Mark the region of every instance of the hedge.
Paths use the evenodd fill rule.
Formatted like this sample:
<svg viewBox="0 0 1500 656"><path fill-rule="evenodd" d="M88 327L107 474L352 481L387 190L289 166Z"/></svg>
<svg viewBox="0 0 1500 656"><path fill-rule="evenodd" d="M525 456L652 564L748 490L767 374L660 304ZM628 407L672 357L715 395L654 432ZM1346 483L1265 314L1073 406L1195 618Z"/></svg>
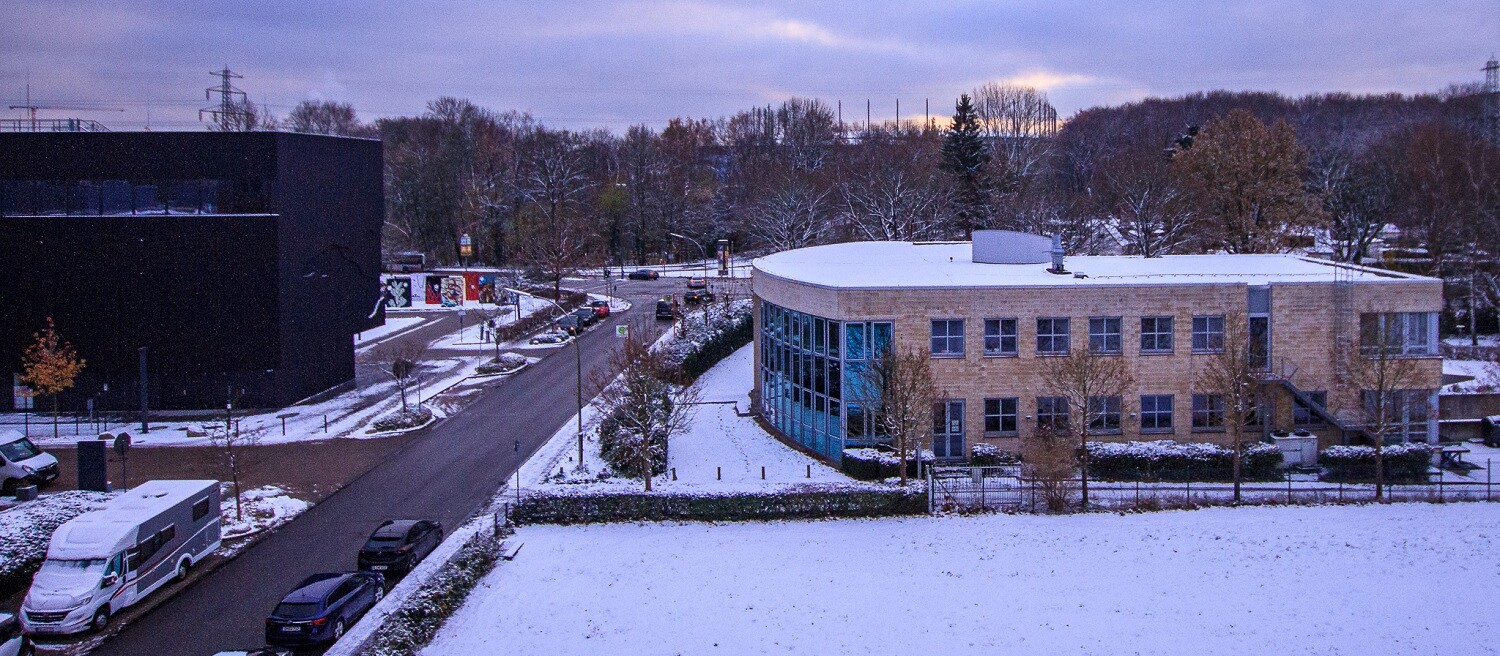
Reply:
<svg viewBox="0 0 1500 656"><path fill-rule="evenodd" d="M361 654L373 656L413 656L429 643L449 617L461 607L470 592L500 559L502 541L488 532L480 531L466 542L451 559L383 621Z"/></svg>
<svg viewBox="0 0 1500 656"><path fill-rule="evenodd" d="M928 511L926 490L914 487L905 489L851 489L834 486L804 485L788 491L705 495L622 493L615 490L563 495L535 495L524 498L513 511L512 518L517 524L578 524L611 522L684 520L695 521L728 521L868 517L924 514Z"/></svg>
<svg viewBox="0 0 1500 656"><path fill-rule="evenodd" d="M725 305L711 306L701 311L689 313L675 329L680 335L664 346L666 365L678 372L684 382L692 382L719 362L753 340L752 304L746 299Z"/></svg>
<svg viewBox="0 0 1500 656"><path fill-rule="evenodd" d="M1333 446L1319 453L1319 464L1325 468L1322 478L1328 481L1357 482L1373 482L1375 478L1375 448L1370 446ZM1409 443L1384 447L1382 455L1384 480L1388 482L1427 482L1433 447L1423 443Z"/></svg>
<svg viewBox="0 0 1500 656"><path fill-rule="evenodd" d="M1233 450L1210 443L1180 443L1170 440L1145 442L1092 442L1088 444L1090 477L1107 481L1228 481L1233 479ZM1257 442L1242 447L1241 480L1264 481L1281 479L1282 452L1274 445Z"/></svg>
<svg viewBox="0 0 1500 656"><path fill-rule="evenodd" d="M385 416L372 423L370 432L386 432L417 427L425 424L431 420L433 416L432 411L424 406L414 405L407 409L398 411Z"/></svg>
<svg viewBox="0 0 1500 656"><path fill-rule="evenodd" d="M883 447L845 449L842 453L840 469L853 479L871 481L897 477L899 475L900 459L892 448ZM909 459L907 463L907 473L909 477L916 477L919 473L916 459ZM920 453L920 461L930 463L934 458L932 451L924 449Z"/></svg>

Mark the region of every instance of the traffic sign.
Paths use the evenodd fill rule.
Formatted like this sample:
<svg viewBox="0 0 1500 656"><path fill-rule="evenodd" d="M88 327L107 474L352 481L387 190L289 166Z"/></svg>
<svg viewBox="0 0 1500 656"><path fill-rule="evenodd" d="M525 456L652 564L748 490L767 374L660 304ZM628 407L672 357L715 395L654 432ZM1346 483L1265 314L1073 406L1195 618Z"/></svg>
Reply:
<svg viewBox="0 0 1500 656"><path fill-rule="evenodd" d="M628 325L617 325L616 328L616 336L623 338L628 336Z"/></svg>
<svg viewBox="0 0 1500 656"><path fill-rule="evenodd" d="M132 442L131 436L127 433L122 432L114 438L113 446L116 453L122 457L126 456Z"/></svg>

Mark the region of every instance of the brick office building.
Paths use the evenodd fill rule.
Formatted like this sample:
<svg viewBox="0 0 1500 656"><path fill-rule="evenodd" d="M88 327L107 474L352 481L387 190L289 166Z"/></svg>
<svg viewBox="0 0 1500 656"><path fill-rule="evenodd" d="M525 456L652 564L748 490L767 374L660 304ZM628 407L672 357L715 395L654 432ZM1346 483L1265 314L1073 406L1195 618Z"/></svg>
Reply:
<svg viewBox="0 0 1500 656"><path fill-rule="evenodd" d="M755 300L756 403L763 416L785 436L836 462L844 448L879 442L871 417L845 394L871 353L887 345L929 353L942 402L935 408L934 452L939 458L964 458L975 443L1018 451L1019 439L1068 410L1049 396L1038 359L1084 347L1127 360L1135 389L1101 401L1103 440L1165 439L1224 442L1222 399L1197 387L1205 362L1222 342L1226 316L1243 315L1263 371L1259 423L1244 434L1306 428L1325 446L1350 440L1362 398L1338 360L1373 329L1400 335L1400 357L1413 359L1412 385L1404 390L1395 433L1403 440L1436 441L1436 391L1442 378L1436 321L1443 302L1441 280L1290 255L1078 256L1064 258L1048 238L1002 231L978 231L972 243L859 242L798 249L756 259L751 277Z"/></svg>

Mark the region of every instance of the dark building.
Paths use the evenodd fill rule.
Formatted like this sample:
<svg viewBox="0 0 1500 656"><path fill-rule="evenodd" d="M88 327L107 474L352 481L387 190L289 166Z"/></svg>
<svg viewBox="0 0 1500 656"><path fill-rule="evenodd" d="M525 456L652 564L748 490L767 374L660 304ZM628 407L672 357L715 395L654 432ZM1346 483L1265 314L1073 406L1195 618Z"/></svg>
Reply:
<svg viewBox="0 0 1500 656"><path fill-rule="evenodd" d="M152 409L222 408L229 395L242 407L286 406L354 379L353 333L384 322L379 277L383 198L381 142L374 140L286 133L134 133L0 133L0 250L6 258L0 280L0 371L13 386L21 370L21 353L49 316L88 364L75 389L59 396L63 410L81 410L94 398L104 410L125 411L139 406L139 348L146 347ZM0 397L0 410L23 408L24 398L13 391ZM36 399L36 409L51 408L47 399Z"/></svg>

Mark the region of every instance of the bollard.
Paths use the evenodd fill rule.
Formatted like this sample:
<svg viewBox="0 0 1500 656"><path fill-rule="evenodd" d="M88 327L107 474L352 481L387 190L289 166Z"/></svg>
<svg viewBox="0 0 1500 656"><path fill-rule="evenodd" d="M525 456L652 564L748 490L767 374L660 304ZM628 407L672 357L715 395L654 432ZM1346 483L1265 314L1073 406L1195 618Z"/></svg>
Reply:
<svg viewBox="0 0 1500 656"><path fill-rule="evenodd" d="M672 468L671 469L671 480L673 481L677 481L677 473L675 467L674 467Z"/></svg>
<svg viewBox="0 0 1500 656"><path fill-rule="evenodd" d="M806 478L810 479L811 477L811 468L809 463L807 466L806 464Z"/></svg>
<svg viewBox="0 0 1500 656"><path fill-rule="evenodd" d="M282 416L281 421L281 435L284 436L286 435L286 418Z"/></svg>
<svg viewBox="0 0 1500 656"><path fill-rule="evenodd" d="M766 479L766 469L763 465L761 468L761 479L764 480Z"/></svg>
<svg viewBox="0 0 1500 656"><path fill-rule="evenodd" d="M721 467L717 466L716 467L716 480L722 480L722 474Z"/></svg>
<svg viewBox="0 0 1500 656"><path fill-rule="evenodd" d="M328 431L328 425L327 414L323 415L323 421L325 435Z"/></svg>

